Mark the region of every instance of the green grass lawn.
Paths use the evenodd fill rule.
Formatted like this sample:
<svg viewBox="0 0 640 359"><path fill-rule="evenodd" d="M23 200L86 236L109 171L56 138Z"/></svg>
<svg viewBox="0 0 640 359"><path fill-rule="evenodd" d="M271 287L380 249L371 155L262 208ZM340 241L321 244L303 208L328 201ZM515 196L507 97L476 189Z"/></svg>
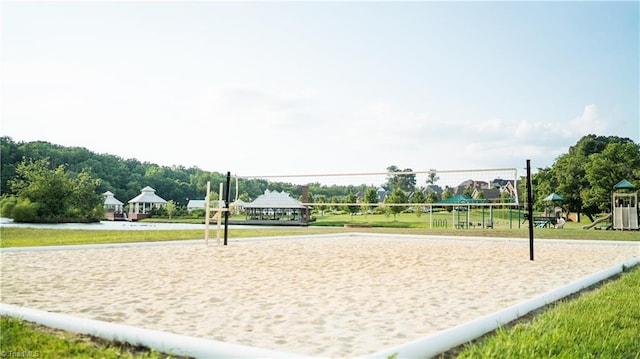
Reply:
<svg viewBox="0 0 640 359"><path fill-rule="evenodd" d="M115 343L84 335L76 334L54 329L8 317L0 317L0 353L2 358L103 358L107 359L146 358L177 358L142 347L137 347L120 343Z"/></svg>
<svg viewBox="0 0 640 359"><path fill-rule="evenodd" d="M463 350L457 354L459 358L617 358L640 358L640 268L636 268L594 289L585 291L573 298L560 301L543 310L541 314L519 321L514 325L501 328L493 334L484 337L471 344L465 345Z"/></svg>
<svg viewBox="0 0 640 359"><path fill-rule="evenodd" d="M408 213L401 213L395 217L381 214L353 216L344 214L318 217L309 227L288 227L268 228L257 226L250 229L229 229L228 236L231 240L238 238L272 236L302 235L352 232L413 234L422 235L457 236L521 238L529 238L528 223L523 223L516 211L494 210L494 228L483 228L476 224L488 222L488 211L472 210L469 214L469 221L476 223L474 227L457 229L449 224L458 221L458 216L466 222L466 212L436 212L431 215L427 213L418 216ZM204 239L204 230L87 230L23 228L0 228L0 247L41 246L57 245L117 243L198 239ZM636 231L583 230L582 226L587 223L576 223L568 222L563 229L545 228L534 228L534 239L566 239L631 241L640 240L640 233ZM372 228L343 228L349 224L369 224ZM216 238L215 226L211 226L210 238ZM448 223L447 227L432 225L437 222L443 225L444 221Z"/></svg>

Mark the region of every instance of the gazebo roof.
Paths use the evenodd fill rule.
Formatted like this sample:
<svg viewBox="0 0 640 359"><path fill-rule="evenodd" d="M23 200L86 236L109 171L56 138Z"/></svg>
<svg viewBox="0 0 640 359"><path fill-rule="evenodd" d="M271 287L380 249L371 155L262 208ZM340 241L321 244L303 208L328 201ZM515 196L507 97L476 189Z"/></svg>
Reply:
<svg viewBox="0 0 640 359"><path fill-rule="evenodd" d="M252 202L243 206L246 208L305 208L305 206L299 201L293 198L286 192L281 192L265 190L265 193L257 198Z"/></svg>
<svg viewBox="0 0 640 359"><path fill-rule="evenodd" d="M615 185L614 184L614 189L635 189L635 186L629 182L625 179L623 179Z"/></svg>
<svg viewBox="0 0 640 359"><path fill-rule="evenodd" d="M167 203L167 201L155 194L155 190L151 187L147 186L141 190L141 194L132 199L127 202L129 203Z"/></svg>
<svg viewBox="0 0 640 359"><path fill-rule="evenodd" d="M122 202L115 198L113 193L109 191L107 191L102 195L106 197L105 198L104 204L109 205L123 205L123 202Z"/></svg>

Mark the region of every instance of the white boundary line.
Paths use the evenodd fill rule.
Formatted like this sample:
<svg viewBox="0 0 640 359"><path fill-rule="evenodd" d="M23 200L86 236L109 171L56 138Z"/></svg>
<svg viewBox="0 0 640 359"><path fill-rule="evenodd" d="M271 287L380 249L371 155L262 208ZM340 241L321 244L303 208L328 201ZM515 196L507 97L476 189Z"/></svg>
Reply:
<svg viewBox="0 0 640 359"><path fill-rule="evenodd" d="M623 264L614 266L556 289L504 309L468 322L457 326L446 329L408 343L383 350L364 357L370 359L387 358L395 354L400 358L429 358L480 337L492 331L529 313L577 292L623 272L626 268L630 268L640 263L640 257L636 257L632 260L628 261Z"/></svg>
<svg viewBox="0 0 640 359"><path fill-rule="evenodd" d="M302 355L223 342L138 327L95 320L63 314L44 311L7 304L0 303L0 314L15 317L49 327L90 335L113 341L125 342L134 345L140 345L157 350L162 353L199 358L211 358L215 357L236 358L306 358Z"/></svg>
<svg viewBox="0 0 640 359"><path fill-rule="evenodd" d="M165 353L203 358L222 356L231 358L244 357L276 357L281 358L306 357L302 355L227 343L137 327L94 320L38 310L0 303L0 314L16 317L47 326L101 337L108 340L125 342L135 345L142 345ZM531 312L618 274L640 263L640 255L626 262L619 264L502 310L416 340L361 357L369 359L385 358L396 354L398 358L412 357L431 357L473 340ZM433 236L347 232L331 234L275 237L255 237L242 239L241 241L316 239L342 237L398 237L440 240L476 240L528 242L523 238L470 237ZM0 253L67 250L119 248L170 245L204 245L204 239L192 240L85 245L29 247L3 248ZM544 242L578 244L597 244L636 245L640 250L640 243L625 241L567 240L545 239Z"/></svg>

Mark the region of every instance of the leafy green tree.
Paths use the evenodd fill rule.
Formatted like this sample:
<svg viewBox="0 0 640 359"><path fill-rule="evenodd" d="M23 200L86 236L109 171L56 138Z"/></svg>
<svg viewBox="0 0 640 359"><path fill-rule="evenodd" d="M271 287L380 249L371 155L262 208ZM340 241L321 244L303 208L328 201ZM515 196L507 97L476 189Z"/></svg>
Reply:
<svg viewBox="0 0 640 359"><path fill-rule="evenodd" d="M413 172L412 168L407 168L401 171L396 165L392 165L386 168L388 173L386 186L392 191L397 188L398 188L406 192L410 192L414 190L416 185L416 177L414 173L407 173L409 172ZM399 172L399 174L394 174Z"/></svg>
<svg viewBox="0 0 640 359"><path fill-rule="evenodd" d="M434 203L438 201L439 199L437 193L434 191L429 191L425 202L428 203Z"/></svg>
<svg viewBox="0 0 640 359"><path fill-rule="evenodd" d="M424 189L420 188L414 192L409 201L410 203L417 204L422 204L426 203L426 197L424 193ZM423 211L423 206L416 206L415 208L415 212L418 217L420 217Z"/></svg>
<svg viewBox="0 0 640 359"><path fill-rule="evenodd" d="M168 217L170 220L176 211L176 202L172 200L168 200L166 204L166 212L168 216Z"/></svg>
<svg viewBox="0 0 640 359"><path fill-rule="evenodd" d="M453 197L453 192L451 188L447 186L446 186L442 193L442 200L445 200ZM454 209L450 206L447 206L446 209L449 213L450 212Z"/></svg>
<svg viewBox="0 0 640 359"><path fill-rule="evenodd" d="M430 171L427 176L426 183L430 185L435 185L436 182L440 179L438 175L437 177L437 173L435 169L430 169Z"/></svg>
<svg viewBox="0 0 640 359"><path fill-rule="evenodd" d="M593 154L589 157L589 161L584 166L586 178L589 184L589 186L581 191L581 199L583 203L583 209L587 215L609 210L611 207L611 193L615 184L624 179L636 182L640 179L640 145L631 142L623 143L614 142L607 145L602 152Z"/></svg>
<svg viewBox="0 0 640 359"><path fill-rule="evenodd" d="M386 206L388 212L394 216L394 221L398 220L397 219L397 214L402 212L407 206L395 205L392 204L399 204L407 203L407 194L399 188L395 188L391 193L385 200L385 204L390 204L392 205Z"/></svg>
<svg viewBox="0 0 640 359"><path fill-rule="evenodd" d="M445 200L453 197L453 192L451 188L447 186L446 186L442 193L442 200Z"/></svg>
<svg viewBox="0 0 640 359"><path fill-rule="evenodd" d="M332 203L331 209L336 210L340 210L340 205L337 204L341 202L341 199L337 196L332 196L330 199L330 203Z"/></svg>
<svg viewBox="0 0 640 359"><path fill-rule="evenodd" d="M37 218L49 221L55 221L55 218L61 218L65 216L66 205L65 201L71 196L71 185L63 165L58 166L55 170L49 170L49 163L48 159L43 159L36 161L22 162L16 169L16 177L11 182L11 188L17 194L18 198L29 200L30 203L34 203L38 205Z"/></svg>
<svg viewBox="0 0 640 359"><path fill-rule="evenodd" d="M317 195L315 199L315 208L317 208L320 213L320 217L324 215L324 209L325 211L327 207L324 203L328 202L325 195Z"/></svg>
<svg viewBox="0 0 640 359"><path fill-rule="evenodd" d="M613 185L623 178L632 181L638 179L638 144L627 138L622 138L615 136L605 136L587 135L580 139L574 146L570 147L568 153L559 156L551 168L540 170L533 178L535 201L536 208L543 207L542 199L552 192L558 193L564 197L564 204L570 212L576 212L580 221L580 214L584 213L593 221L594 215L611 207L610 196Z"/></svg>
<svg viewBox="0 0 640 359"><path fill-rule="evenodd" d="M377 190L375 187L367 187L367 188L364 195L364 202L368 204L377 204L379 201ZM374 210L375 206L374 205L371 205L367 206L366 211L370 211Z"/></svg>
<svg viewBox="0 0 640 359"><path fill-rule="evenodd" d="M344 199L344 203L347 203L347 209L350 215L352 220L353 215L359 211L359 207L356 203L357 201L357 197L354 193L350 193L346 195Z"/></svg>
<svg viewBox="0 0 640 359"><path fill-rule="evenodd" d="M43 159L35 161L24 161L16 168L16 176L11 182L11 187L18 200L13 212L25 213L23 206L28 208L27 212L30 217L35 207L35 216L27 221L40 222L96 221L101 218L104 213L102 207L102 196L95 191L99 184L99 180L94 179L84 170L73 179L65 170L65 166L61 165L52 170L49 169L49 159ZM25 220L26 216L11 214L15 221Z"/></svg>

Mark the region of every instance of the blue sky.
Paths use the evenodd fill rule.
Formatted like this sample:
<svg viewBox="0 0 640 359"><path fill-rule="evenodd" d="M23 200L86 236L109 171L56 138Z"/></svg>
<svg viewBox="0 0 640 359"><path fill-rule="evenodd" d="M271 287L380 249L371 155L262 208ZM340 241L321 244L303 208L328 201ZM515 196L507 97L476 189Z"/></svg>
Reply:
<svg viewBox="0 0 640 359"><path fill-rule="evenodd" d="M534 167L547 167L585 134L614 135L640 141L639 86L640 3L636 2L115 2L32 2L6 1L1 4L2 35L1 135L20 141L42 140L165 165L179 165L242 175L312 173L380 172L390 165L417 170L515 167L521 170L530 158Z"/></svg>

